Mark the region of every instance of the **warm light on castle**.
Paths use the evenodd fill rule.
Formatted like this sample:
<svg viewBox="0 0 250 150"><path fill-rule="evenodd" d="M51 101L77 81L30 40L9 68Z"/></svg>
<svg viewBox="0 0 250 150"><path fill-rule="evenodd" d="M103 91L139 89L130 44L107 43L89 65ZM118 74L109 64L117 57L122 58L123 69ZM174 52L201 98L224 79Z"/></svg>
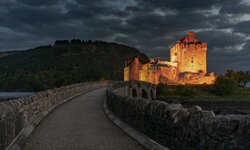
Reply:
<svg viewBox="0 0 250 150"><path fill-rule="evenodd" d="M150 82L154 84L162 83L173 84L210 84L214 83L215 77L214 73L207 74L207 43L199 41L195 36L193 32L189 32L187 37L181 38L170 50L170 61L162 61L158 59L157 60L151 59L149 63L145 64L140 63L139 58L135 57L134 61L126 60L125 64L124 73L124 81L133 80L138 80L143 81Z"/></svg>

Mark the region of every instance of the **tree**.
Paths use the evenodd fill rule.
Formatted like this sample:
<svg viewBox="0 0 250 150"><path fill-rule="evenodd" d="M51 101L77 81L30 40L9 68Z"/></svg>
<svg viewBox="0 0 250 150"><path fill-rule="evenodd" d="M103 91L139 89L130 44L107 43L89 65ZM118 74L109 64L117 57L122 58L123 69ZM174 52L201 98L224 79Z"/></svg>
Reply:
<svg viewBox="0 0 250 150"><path fill-rule="evenodd" d="M247 81L250 82L250 71L248 71L246 72L247 76Z"/></svg>
<svg viewBox="0 0 250 150"><path fill-rule="evenodd" d="M248 76L246 72L241 71L237 71L239 72L236 72L236 82L237 82L239 86L244 87L246 84L248 80Z"/></svg>
<svg viewBox="0 0 250 150"><path fill-rule="evenodd" d="M74 44L78 45L82 44L82 41L79 39L72 39L71 42L71 44Z"/></svg>
<svg viewBox="0 0 250 150"><path fill-rule="evenodd" d="M217 95L223 96L231 94L236 88L237 86L236 82L232 79L228 77L220 76L216 79L216 80L214 84L214 88L213 92Z"/></svg>
<svg viewBox="0 0 250 150"><path fill-rule="evenodd" d="M229 70L227 70L225 74L225 76L230 78L233 79L235 78L235 71L231 69Z"/></svg>
<svg viewBox="0 0 250 150"><path fill-rule="evenodd" d="M56 40L54 44L54 46L61 46L70 44L71 43L67 40Z"/></svg>
<svg viewBox="0 0 250 150"><path fill-rule="evenodd" d="M250 76L249 78L249 72L240 71L236 71L236 72L233 70L227 70L227 73L226 71L225 76L232 79L236 82L238 86L244 87L249 80Z"/></svg>

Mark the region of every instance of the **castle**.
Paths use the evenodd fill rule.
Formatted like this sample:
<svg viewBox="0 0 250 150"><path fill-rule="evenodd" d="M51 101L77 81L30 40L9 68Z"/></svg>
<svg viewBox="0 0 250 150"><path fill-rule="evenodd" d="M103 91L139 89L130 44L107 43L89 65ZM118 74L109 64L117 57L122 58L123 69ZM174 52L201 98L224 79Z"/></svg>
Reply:
<svg viewBox="0 0 250 150"><path fill-rule="evenodd" d="M125 63L124 74L124 81L135 80L150 82L154 84L164 83L171 84L213 84L215 79L214 73L207 74L207 43L199 41L195 36L193 32L188 32L188 36L180 39L178 41L170 50L170 61L162 61L158 59L151 59L149 63L143 64L140 62L138 57L135 57L133 61L127 59Z"/></svg>

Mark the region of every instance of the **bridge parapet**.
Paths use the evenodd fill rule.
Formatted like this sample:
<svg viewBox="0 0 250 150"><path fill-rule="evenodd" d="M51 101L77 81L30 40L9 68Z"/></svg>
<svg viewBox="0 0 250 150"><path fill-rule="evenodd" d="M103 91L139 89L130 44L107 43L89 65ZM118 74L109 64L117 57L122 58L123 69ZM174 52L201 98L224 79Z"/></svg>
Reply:
<svg viewBox="0 0 250 150"><path fill-rule="evenodd" d="M240 150L249 149L250 142L250 115L216 115L211 111L204 110L198 106L194 106L190 108L185 108L180 104L169 103L157 100L150 100L131 96L131 90L138 85L135 84L124 83L117 85L114 83L108 87L106 94L107 100L107 105L111 111L121 119L136 129L163 145L171 149L193 149L197 150L201 149L208 150L212 149L217 150L225 150L238 149ZM127 88L128 84L130 86L127 94L121 94L123 85L123 92Z"/></svg>
<svg viewBox="0 0 250 150"><path fill-rule="evenodd" d="M87 82L85 83L75 84L52 89L36 93L36 95L31 96L14 100L4 102L0 102L0 150L4 149L18 136L23 129L29 125L38 123L37 120L41 120L46 114L61 104L76 96L88 91L91 90L107 86L109 82Z"/></svg>

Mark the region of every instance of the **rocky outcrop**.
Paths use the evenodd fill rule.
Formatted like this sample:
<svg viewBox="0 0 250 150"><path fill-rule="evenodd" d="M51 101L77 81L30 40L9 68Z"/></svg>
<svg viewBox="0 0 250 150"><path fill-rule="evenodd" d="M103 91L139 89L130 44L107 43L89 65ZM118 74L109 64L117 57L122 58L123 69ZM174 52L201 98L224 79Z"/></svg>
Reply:
<svg viewBox="0 0 250 150"><path fill-rule="evenodd" d="M194 106L189 109L185 108L180 104L171 104L156 100L150 100L139 98L134 98L130 96L119 95L115 90L118 86L114 85L110 85L107 90L107 103L110 110L120 118L138 130L147 135L154 140L167 147L174 150L231 150L235 149L240 150L245 150L250 148L250 115L216 115L211 111L204 110L198 106ZM119 88L122 88L121 83L119 83ZM123 86L126 86L125 82Z"/></svg>
<svg viewBox="0 0 250 150"><path fill-rule="evenodd" d="M22 129L30 124L35 123L34 120L42 116L42 113L49 112L59 105L65 102L71 98L82 93L95 89L107 86L108 82L89 82L87 83L75 84L71 85L40 92L35 95L28 97L18 99L4 102L0 102L0 150L5 149L18 135L22 130Z"/></svg>

